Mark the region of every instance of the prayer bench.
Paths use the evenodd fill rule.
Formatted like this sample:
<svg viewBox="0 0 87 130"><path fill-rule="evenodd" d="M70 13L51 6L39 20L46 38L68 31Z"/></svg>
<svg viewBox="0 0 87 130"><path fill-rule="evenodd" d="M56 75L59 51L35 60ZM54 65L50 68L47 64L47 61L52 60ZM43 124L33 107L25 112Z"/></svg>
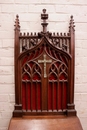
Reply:
<svg viewBox="0 0 87 130"><path fill-rule="evenodd" d="M46 9L43 9L43 13L41 14L41 18L43 21L41 24L43 28L43 31L38 33L34 33L28 34L30 33L23 33L25 34L20 33L19 17L17 16L16 15L15 28L15 56L15 108L13 112L13 117L10 122L9 129L7 130L82 130L82 128L79 120L77 116L76 117L76 112L74 102L74 62L75 56L74 58L75 43L74 34L74 22L73 17L72 15L70 21L69 32L67 33L51 33L47 31L47 27L48 23L47 24L46 19L48 19L48 14L46 14Z"/></svg>

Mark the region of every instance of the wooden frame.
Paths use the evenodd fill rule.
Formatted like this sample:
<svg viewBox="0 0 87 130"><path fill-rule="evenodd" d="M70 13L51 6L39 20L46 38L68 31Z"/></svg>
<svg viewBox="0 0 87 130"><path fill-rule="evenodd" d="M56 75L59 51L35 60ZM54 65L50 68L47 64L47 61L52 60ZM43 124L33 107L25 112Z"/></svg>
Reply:
<svg viewBox="0 0 87 130"><path fill-rule="evenodd" d="M46 10L44 8L43 10L43 14L41 14L41 19L43 19L43 23L42 24L43 28L43 32L39 32L38 34L34 33L36 34L31 33L29 36L29 33L23 33L25 34L20 33L19 17L17 16L16 15L15 28L15 52L14 50L15 62L14 60L15 64L15 108L13 113L13 117L21 117L24 115L34 115L34 114L38 115L42 114L43 115L52 115L50 114L57 115L63 115L72 116L76 116L76 112L74 102L74 70L75 48L75 40L73 16L71 16L69 29L69 33L67 35L66 33L62 34L63 33L59 34L60 33L55 34L55 33L53 34L47 31L47 27L48 23L47 24L46 19L48 19L48 14L46 14ZM44 42L54 49L56 53L57 51L61 54L66 56L68 60L68 67L69 65L68 72L68 81L67 98L67 107L65 111L59 112L39 112L34 113L32 112L24 112L22 108L22 97L21 82L21 63L20 61L22 60L23 56L27 55L30 51L31 49L33 50L37 48L37 44L39 46L44 43Z"/></svg>

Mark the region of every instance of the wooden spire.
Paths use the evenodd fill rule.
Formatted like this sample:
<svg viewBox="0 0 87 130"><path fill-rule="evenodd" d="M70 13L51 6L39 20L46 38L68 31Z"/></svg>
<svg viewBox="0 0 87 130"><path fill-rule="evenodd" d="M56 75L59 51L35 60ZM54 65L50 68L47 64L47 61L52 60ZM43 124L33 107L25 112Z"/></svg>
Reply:
<svg viewBox="0 0 87 130"><path fill-rule="evenodd" d="M15 25L13 26L15 26L15 30L16 30L20 31L20 28L19 17L20 16L16 15Z"/></svg>
<svg viewBox="0 0 87 130"><path fill-rule="evenodd" d="M69 30L70 35L72 31L74 32L75 31L74 26L75 28L73 16L71 15L70 23Z"/></svg>
<svg viewBox="0 0 87 130"><path fill-rule="evenodd" d="M48 23L46 21L48 18L48 14L46 14L46 9L43 9L43 14L41 14L41 18L43 21L44 22L40 24L43 26L43 33L46 33L47 31L47 27Z"/></svg>

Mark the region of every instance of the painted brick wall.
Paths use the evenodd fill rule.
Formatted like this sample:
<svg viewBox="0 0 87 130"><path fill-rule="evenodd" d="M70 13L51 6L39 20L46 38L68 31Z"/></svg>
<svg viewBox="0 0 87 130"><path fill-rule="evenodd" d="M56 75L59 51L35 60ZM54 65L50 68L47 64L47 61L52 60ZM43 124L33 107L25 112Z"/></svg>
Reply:
<svg viewBox="0 0 87 130"><path fill-rule="evenodd" d="M46 8L48 13L49 13L49 23L48 30L54 32L67 32L69 24L70 16L73 15L74 17L76 27L75 28L75 35L76 33L75 42L75 101L76 109L78 113L77 114L79 117L83 127L83 130L87 130L87 0L0 0L0 130L7 130L8 125L10 120L12 116L12 112L14 108L15 97L14 88L14 24L16 13L20 16L21 29L23 33L24 31L31 32L37 32L42 30L42 28L40 25L41 22L40 17L41 12L43 8Z"/></svg>

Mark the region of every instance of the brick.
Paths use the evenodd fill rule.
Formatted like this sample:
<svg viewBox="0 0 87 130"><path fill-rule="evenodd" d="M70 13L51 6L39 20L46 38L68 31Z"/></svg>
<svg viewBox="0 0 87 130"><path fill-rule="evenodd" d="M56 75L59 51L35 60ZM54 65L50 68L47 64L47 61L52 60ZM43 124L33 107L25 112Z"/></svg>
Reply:
<svg viewBox="0 0 87 130"><path fill-rule="evenodd" d="M60 0L41 0L41 3L44 4L44 3L47 4L63 4L63 3L67 4L67 1L65 0L63 2Z"/></svg>
<svg viewBox="0 0 87 130"><path fill-rule="evenodd" d="M79 14L80 13L79 9L80 11L81 7L80 5L68 5L62 4L64 5L56 5L56 12L58 13L71 14L69 15L74 14Z"/></svg>
<svg viewBox="0 0 87 130"><path fill-rule="evenodd" d="M69 23L67 22L65 22L61 21L63 22L58 22L54 23L55 25L54 29L53 27L55 33L56 30L56 32L60 32L61 33L62 32L63 33L67 32L65 33L68 33L69 27ZM50 26L50 28L51 28L51 27Z"/></svg>
<svg viewBox="0 0 87 130"><path fill-rule="evenodd" d="M1 114L0 112L0 119L2 115Z"/></svg>
<svg viewBox="0 0 87 130"><path fill-rule="evenodd" d="M15 0L15 3L26 4L28 4L33 3L31 4L36 3L41 3L41 0L34 0L36 1L28 0Z"/></svg>
<svg viewBox="0 0 87 130"><path fill-rule="evenodd" d="M25 4L21 5L18 4L14 6L15 13L19 13L17 12L23 13L27 13L28 11L28 5L23 5Z"/></svg>
<svg viewBox="0 0 87 130"><path fill-rule="evenodd" d="M75 51L75 56L78 57L82 57L82 52L84 51L80 48L76 48Z"/></svg>
<svg viewBox="0 0 87 130"><path fill-rule="evenodd" d="M0 14L1 12L1 4L0 6Z"/></svg>
<svg viewBox="0 0 87 130"><path fill-rule="evenodd" d="M1 9L2 13L10 13L14 12L14 4L2 4Z"/></svg>
<svg viewBox="0 0 87 130"><path fill-rule="evenodd" d="M84 39L82 43L82 47L83 49L87 49L87 40Z"/></svg>
<svg viewBox="0 0 87 130"><path fill-rule="evenodd" d="M81 56L82 57L77 57L76 55L75 60L75 66L83 65L82 61L83 63L83 57Z"/></svg>
<svg viewBox="0 0 87 130"><path fill-rule="evenodd" d="M11 119L2 119L4 120L0 119L0 126L3 127L8 127L10 120Z"/></svg>
<svg viewBox="0 0 87 130"><path fill-rule="evenodd" d="M9 107L9 103L5 102L0 102L0 110L2 111L6 111L10 110Z"/></svg>
<svg viewBox="0 0 87 130"><path fill-rule="evenodd" d="M24 22L25 21L35 21L36 22L42 20L40 18L40 14L27 13L22 13L18 16L20 16L20 21Z"/></svg>
<svg viewBox="0 0 87 130"><path fill-rule="evenodd" d="M10 108L10 112L13 112L15 103L10 103L9 108Z"/></svg>
<svg viewBox="0 0 87 130"><path fill-rule="evenodd" d="M83 75L87 74L87 68L86 64L83 68L82 66L82 74L85 74Z"/></svg>
<svg viewBox="0 0 87 130"><path fill-rule="evenodd" d="M87 57L87 50L86 49L82 49L82 53L83 57Z"/></svg>
<svg viewBox="0 0 87 130"><path fill-rule="evenodd" d="M52 21L57 22L64 22L69 21L69 17L71 16L64 14L59 14L51 13L49 16L49 21L54 22Z"/></svg>
<svg viewBox="0 0 87 130"><path fill-rule="evenodd" d="M14 109L14 103L5 102L1 102L0 104L0 108L1 107L3 112L12 112Z"/></svg>
<svg viewBox="0 0 87 130"><path fill-rule="evenodd" d="M3 39L3 45L1 45L5 48L13 48L14 46L14 39Z"/></svg>
<svg viewBox="0 0 87 130"><path fill-rule="evenodd" d="M0 49L0 57L13 57L14 56L14 52L12 48L6 48L8 49L4 48L6 49Z"/></svg>
<svg viewBox="0 0 87 130"><path fill-rule="evenodd" d="M4 1L0 1L1 4L5 3L3 4L9 3L7 4L14 3L14 0L2 0Z"/></svg>
<svg viewBox="0 0 87 130"><path fill-rule="evenodd" d="M0 102L8 102L8 95L3 94L3 96L1 93L0 98Z"/></svg>
<svg viewBox="0 0 87 130"><path fill-rule="evenodd" d="M87 101L87 93L76 93L75 96L75 100L79 101L78 100L82 102L80 103L85 105L80 106L86 108L87 106L87 104L84 103Z"/></svg>
<svg viewBox="0 0 87 130"><path fill-rule="evenodd" d="M3 119L4 117L7 118L11 118L12 116L12 112L2 112L1 115Z"/></svg>
<svg viewBox="0 0 87 130"><path fill-rule="evenodd" d="M10 103L14 103L15 101L15 95L14 94L10 94L9 97L9 99Z"/></svg>
<svg viewBox="0 0 87 130"><path fill-rule="evenodd" d="M1 101L0 104L0 112L3 111L3 107Z"/></svg>
<svg viewBox="0 0 87 130"><path fill-rule="evenodd" d="M0 66L3 66L1 65L6 66L13 66L14 65L14 61L13 57L0 57ZM12 53L12 55L13 55L13 54Z"/></svg>
<svg viewBox="0 0 87 130"><path fill-rule="evenodd" d="M82 74L84 69L81 65L77 66L75 68L75 74Z"/></svg>
<svg viewBox="0 0 87 130"><path fill-rule="evenodd" d="M87 23L87 15L85 14L84 14L80 13L82 14L77 15L79 14L74 14L74 19L75 23Z"/></svg>
<svg viewBox="0 0 87 130"><path fill-rule="evenodd" d="M76 74L75 77L75 84L79 84L83 82L82 79L82 75L80 74Z"/></svg>
<svg viewBox="0 0 87 130"><path fill-rule="evenodd" d="M14 31L13 30L11 31L1 31L0 34L0 38L3 39L13 39L14 37Z"/></svg>
<svg viewBox="0 0 87 130"><path fill-rule="evenodd" d="M87 2L84 0L74 1L76 0L69 0L71 1L67 0L62 0L64 1L58 0L42 0L42 5L43 3L48 4L55 4L68 5L79 5L77 6L82 5L83 5L87 4Z"/></svg>
<svg viewBox="0 0 87 130"><path fill-rule="evenodd" d="M2 44L3 44L1 39L0 42L0 48L2 48Z"/></svg>
<svg viewBox="0 0 87 130"><path fill-rule="evenodd" d="M4 127L0 128L0 130L8 130L8 128L7 127Z"/></svg>
<svg viewBox="0 0 87 130"><path fill-rule="evenodd" d="M13 31L14 29L14 22L12 22L2 21L1 24L1 31Z"/></svg>
<svg viewBox="0 0 87 130"><path fill-rule="evenodd" d="M30 32L31 29L31 32L40 32L42 29L41 25L40 27L40 22L29 22L28 24L28 28L26 28L24 29L28 32Z"/></svg>
<svg viewBox="0 0 87 130"><path fill-rule="evenodd" d="M50 13L54 13L55 11L55 6L53 5L45 5L47 4L37 5L39 6L32 4L34 5L29 5L29 14L30 12L34 13L38 13L42 12L42 11L44 8L44 6L47 11L45 12Z"/></svg>
<svg viewBox="0 0 87 130"><path fill-rule="evenodd" d="M14 21L14 17L13 14L1 13L0 16L0 20L6 22L4 21L9 22L13 22Z"/></svg>
<svg viewBox="0 0 87 130"><path fill-rule="evenodd" d="M82 77L82 81L83 83L87 83L87 79L86 81L87 77L87 74L83 74Z"/></svg>
<svg viewBox="0 0 87 130"><path fill-rule="evenodd" d="M87 28L86 23L76 23L75 26L76 24L75 30L81 32L87 32Z"/></svg>
<svg viewBox="0 0 87 130"><path fill-rule="evenodd" d="M87 40L87 33L85 32L78 32L76 31L75 35L76 33L76 40L85 40L83 39Z"/></svg>
<svg viewBox="0 0 87 130"><path fill-rule="evenodd" d="M75 43L75 47L78 48L82 48L83 44L82 46L83 42L83 40L76 40Z"/></svg>
<svg viewBox="0 0 87 130"><path fill-rule="evenodd" d="M0 94L14 94L15 92L14 84L0 84Z"/></svg>
<svg viewBox="0 0 87 130"><path fill-rule="evenodd" d="M85 66L87 66L87 57L82 57L82 61L81 59L82 63L83 68Z"/></svg>
<svg viewBox="0 0 87 130"><path fill-rule="evenodd" d="M30 31L29 27L29 23L31 23L26 21L24 22L21 21L20 26L21 24L21 29L22 31L26 29L26 30ZM19 15L19 17L20 17L20 16Z"/></svg>
<svg viewBox="0 0 87 130"><path fill-rule="evenodd" d="M87 109L83 109L85 108L78 110L79 117L84 118L82 117L87 117ZM82 105L84 105L83 103ZM85 103L86 103L86 102L85 101Z"/></svg>
<svg viewBox="0 0 87 130"><path fill-rule="evenodd" d="M7 67L9 66L0 66L0 75L4 75L13 74L13 67L11 66Z"/></svg>
<svg viewBox="0 0 87 130"><path fill-rule="evenodd" d="M14 83L14 76L10 75L1 75L0 78L0 83L3 84L10 84Z"/></svg>
<svg viewBox="0 0 87 130"><path fill-rule="evenodd" d="M87 83L85 84L86 83L82 84L84 83L80 84L75 84L75 93L87 93Z"/></svg>
<svg viewBox="0 0 87 130"><path fill-rule="evenodd" d="M84 118L80 118L81 123L83 127L83 130L87 130L87 117L82 117Z"/></svg>

